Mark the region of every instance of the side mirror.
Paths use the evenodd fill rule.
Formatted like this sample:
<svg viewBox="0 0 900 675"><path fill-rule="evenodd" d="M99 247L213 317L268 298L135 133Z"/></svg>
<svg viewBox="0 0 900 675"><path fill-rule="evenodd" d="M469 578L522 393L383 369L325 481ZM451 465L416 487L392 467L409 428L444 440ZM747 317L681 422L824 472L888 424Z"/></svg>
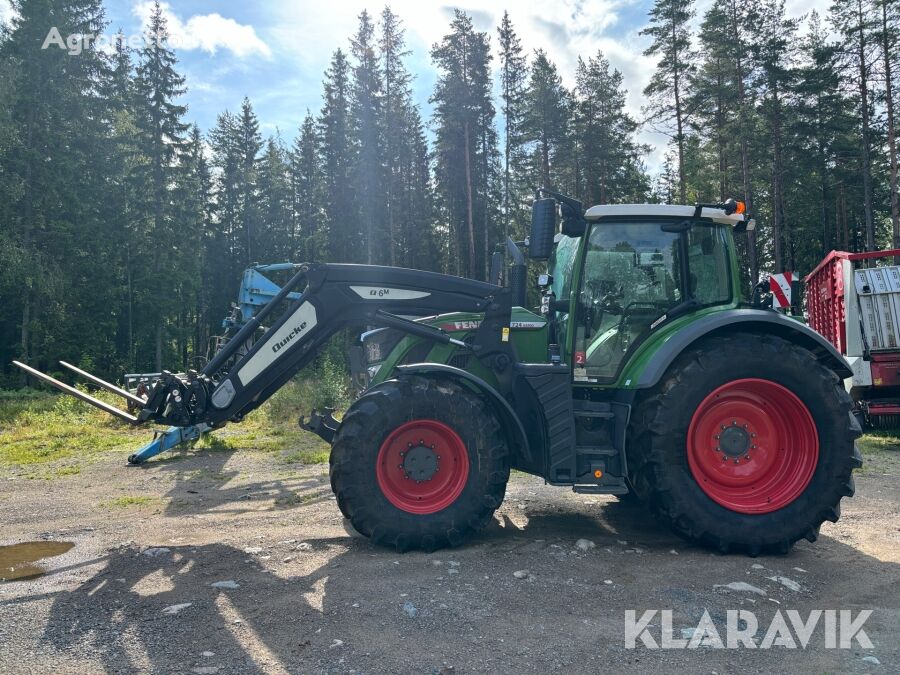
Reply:
<svg viewBox="0 0 900 675"><path fill-rule="evenodd" d="M532 208L532 221L531 234L529 240L528 254L530 259L544 260L549 258L553 250L554 241L557 225L557 202L553 197L534 200Z"/></svg>

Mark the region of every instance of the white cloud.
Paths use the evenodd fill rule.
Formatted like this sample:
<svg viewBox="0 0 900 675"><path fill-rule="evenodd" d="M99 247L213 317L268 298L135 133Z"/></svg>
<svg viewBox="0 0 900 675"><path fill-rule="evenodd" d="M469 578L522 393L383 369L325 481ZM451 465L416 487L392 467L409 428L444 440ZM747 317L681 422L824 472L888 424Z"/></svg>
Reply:
<svg viewBox="0 0 900 675"><path fill-rule="evenodd" d="M0 0L0 25L6 24L7 25L9 24L14 15L13 9L9 0Z"/></svg>
<svg viewBox="0 0 900 675"><path fill-rule="evenodd" d="M642 120L643 91L655 68L655 59L642 54L650 41L637 33L646 23L646 13L652 5L652 0L520 0L514 3L496 0L459 0L453 3L416 0L391 0L390 7L403 21L409 50L408 65L416 77L413 84L418 102L427 102L436 74L429 55L430 48L448 32L455 7L471 15L476 27L489 33L496 57L497 44L496 29L506 8L529 57L535 48L543 48L557 65L566 85L573 86L578 55L586 59L601 50L612 65L623 73L627 110L637 120ZM318 100L321 78L332 52L338 48L348 51L350 36L356 31L358 14L366 8L377 23L381 5L365 0L345 0L329 3L289 0L278 0L266 6L271 17L266 33L284 73L301 73L295 91L284 90L279 93L281 100L297 99L301 109ZM660 168L669 138L642 127L637 140L654 146L646 162L652 172ZM787 0L786 9L789 16L797 17L814 9L825 15L831 0ZM697 9L696 27L713 0L699 0ZM316 92L307 90L313 81Z"/></svg>
<svg viewBox="0 0 900 675"><path fill-rule="evenodd" d="M258 54L267 58L271 57L271 51L268 45L258 37L253 26L240 24L233 19L226 18L217 13L190 16L185 22L173 12L168 3L160 3L167 22L170 38L170 45L178 49L191 50L200 49L214 55L219 48L227 49L240 58ZM137 3L133 8L133 14L141 20L143 27L147 27L155 3L148 1Z"/></svg>

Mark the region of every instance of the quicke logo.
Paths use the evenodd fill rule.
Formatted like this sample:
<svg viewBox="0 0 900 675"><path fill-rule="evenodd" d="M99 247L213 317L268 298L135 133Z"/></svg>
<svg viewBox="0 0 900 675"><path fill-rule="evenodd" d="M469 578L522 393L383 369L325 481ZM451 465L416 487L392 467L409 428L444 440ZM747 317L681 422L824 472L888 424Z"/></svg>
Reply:
<svg viewBox="0 0 900 675"><path fill-rule="evenodd" d="M294 327L292 331L284 338L278 342L272 345L272 349L273 353L276 353L290 342L299 334L303 332L307 326L307 322L304 322Z"/></svg>

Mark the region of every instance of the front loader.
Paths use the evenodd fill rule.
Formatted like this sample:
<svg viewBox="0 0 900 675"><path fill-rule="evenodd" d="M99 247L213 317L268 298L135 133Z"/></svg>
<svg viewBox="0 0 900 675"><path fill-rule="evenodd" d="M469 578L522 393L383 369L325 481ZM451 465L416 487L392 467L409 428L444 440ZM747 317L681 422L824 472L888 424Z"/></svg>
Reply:
<svg viewBox="0 0 900 675"><path fill-rule="evenodd" d="M487 523L502 500L512 467L581 493L632 495L682 536L718 550L787 551L800 537L815 541L821 522L838 520L840 499L853 494L852 470L862 463L854 441L861 433L842 383L851 371L834 347L804 324L775 311L742 303L733 232L754 225L740 202L694 205L601 205L586 210L570 197L546 191L534 204L528 258L550 263L539 279L540 311L525 310L527 264L519 244L506 241L508 286L499 285L505 267L496 255L489 283L409 269L325 263L278 266L294 272L283 287L270 283L256 268L245 273L241 301L214 356L200 372L153 375L139 396L89 376L96 384L128 398L133 414L109 406L21 363L32 374L134 424L171 425L129 460L134 464L229 422L239 422L310 362L334 332L351 326L365 330L349 358L359 396L338 422L329 411L316 411L302 424L332 444L330 477L340 510L361 534L400 550L458 545Z"/></svg>

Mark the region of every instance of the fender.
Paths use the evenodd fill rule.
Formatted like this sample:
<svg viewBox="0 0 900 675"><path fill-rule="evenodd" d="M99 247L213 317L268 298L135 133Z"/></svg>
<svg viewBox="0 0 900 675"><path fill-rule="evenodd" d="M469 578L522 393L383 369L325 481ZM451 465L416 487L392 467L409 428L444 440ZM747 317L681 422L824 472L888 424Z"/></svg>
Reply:
<svg viewBox="0 0 900 675"><path fill-rule="evenodd" d="M774 334L805 347L821 362L843 379L851 377L852 371L843 356L825 338L808 326L772 310L739 308L709 314L674 333L653 356L639 376L635 387L648 388L656 385L672 363L683 351L700 338L713 334L721 334L744 330Z"/></svg>
<svg viewBox="0 0 900 675"><path fill-rule="evenodd" d="M489 401L495 411L500 417L508 439L514 446L518 446L520 450L519 454L524 457L531 457L531 452L527 436L521 421L508 401L492 386L481 378L457 367L445 364L429 363L420 363L395 366L400 377L413 374L425 376L436 375L462 380L473 387Z"/></svg>

